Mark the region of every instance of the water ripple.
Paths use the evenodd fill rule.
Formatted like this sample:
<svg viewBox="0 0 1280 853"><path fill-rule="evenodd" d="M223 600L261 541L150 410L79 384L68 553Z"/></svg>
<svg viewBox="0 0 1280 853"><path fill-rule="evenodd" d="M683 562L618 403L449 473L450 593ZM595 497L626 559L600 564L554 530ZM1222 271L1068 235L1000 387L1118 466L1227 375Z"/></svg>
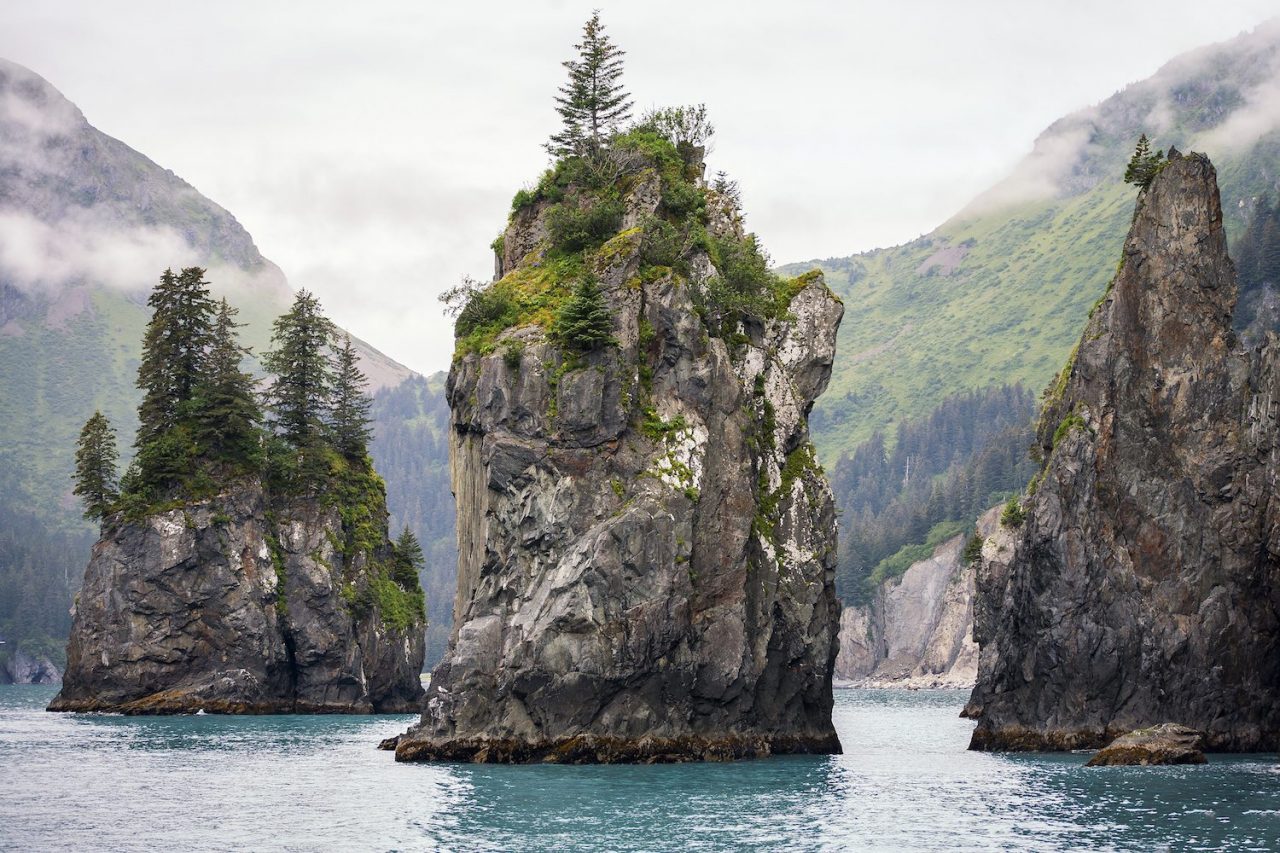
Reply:
<svg viewBox="0 0 1280 853"><path fill-rule="evenodd" d="M0 849L7 850L431 850L796 850L1264 850L1280 848L1280 770L1271 756L1213 756L1206 767L1084 769L1084 755L991 755L965 751L972 725L956 716L964 697L956 692L838 691L835 719L846 753L836 757L789 757L733 763L648 767L470 766L398 765L372 745L406 727L409 717L139 717L45 714L50 688L0 686Z"/></svg>

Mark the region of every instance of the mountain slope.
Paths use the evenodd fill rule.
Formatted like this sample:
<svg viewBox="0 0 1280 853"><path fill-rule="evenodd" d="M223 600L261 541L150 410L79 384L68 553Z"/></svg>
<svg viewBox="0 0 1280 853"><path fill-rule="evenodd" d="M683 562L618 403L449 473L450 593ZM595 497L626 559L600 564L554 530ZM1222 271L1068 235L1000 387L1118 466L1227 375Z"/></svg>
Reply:
<svg viewBox="0 0 1280 853"><path fill-rule="evenodd" d="M1246 35L1179 56L1146 80L1129 86L1097 105L1069 115L1047 129L1011 175L931 233L899 247L790 266L795 273L816 264L851 308L841 332L835 373L828 394L819 401L812 422L816 442L828 462L887 424L923 415L955 392L1014 382L1042 388L1064 362L1081 323L1115 271L1132 207L1133 190L1120 180L1138 134L1151 135L1157 147L1208 150L1218 164L1229 236L1238 237L1261 195L1280 186L1280 22L1271 22Z"/></svg>
<svg viewBox="0 0 1280 853"><path fill-rule="evenodd" d="M272 320L286 308L293 294L279 268L261 255L248 232L226 211L168 170L89 124L79 109L42 78L22 66L0 59L0 460L6 485L0 500L0 570L0 636L42 650L62 647L68 620L66 613L88 556L79 504L70 494L74 444L81 425L98 407L112 419L126 462L136 424L137 391L134 384L143 330L149 316L145 298L163 269L195 265L206 267L216 295L224 295L240 309L245 341L260 353L266 348ZM399 386L412 372L365 344L359 344L363 368L375 389Z"/></svg>

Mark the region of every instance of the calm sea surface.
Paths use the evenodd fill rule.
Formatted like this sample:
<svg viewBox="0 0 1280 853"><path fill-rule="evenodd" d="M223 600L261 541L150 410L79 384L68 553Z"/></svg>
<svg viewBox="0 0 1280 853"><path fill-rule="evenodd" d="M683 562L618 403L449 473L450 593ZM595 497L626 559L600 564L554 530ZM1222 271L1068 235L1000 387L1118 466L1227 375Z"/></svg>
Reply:
<svg viewBox="0 0 1280 853"><path fill-rule="evenodd" d="M44 713L53 688L0 686L0 849L9 850L755 850L934 849L1137 850L1280 849L1280 767L1272 756L1210 756L1210 765L1190 768L1083 768L1084 755L994 756L965 751L971 724L956 717L965 697L960 692L837 691L835 719L846 753L837 757L791 757L723 764L632 767L399 765L373 745L407 726L410 717L216 717L131 718Z"/></svg>

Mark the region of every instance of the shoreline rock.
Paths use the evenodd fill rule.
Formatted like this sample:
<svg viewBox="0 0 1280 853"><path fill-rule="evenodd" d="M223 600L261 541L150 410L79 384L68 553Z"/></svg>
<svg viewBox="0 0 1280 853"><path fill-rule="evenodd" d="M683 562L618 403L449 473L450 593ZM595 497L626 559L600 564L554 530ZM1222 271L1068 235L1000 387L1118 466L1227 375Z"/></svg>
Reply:
<svg viewBox="0 0 1280 853"><path fill-rule="evenodd" d="M1100 750L1085 764L1089 767L1102 766L1137 766L1191 764L1205 764L1207 760L1201 748L1204 738L1203 733L1177 724L1165 723L1145 729L1137 730L1121 736Z"/></svg>
<svg viewBox="0 0 1280 853"><path fill-rule="evenodd" d="M1280 354L1274 342L1254 351L1241 350L1231 330L1237 283L1223 228L1215 169L1204 155L1171 153L1169 161L1138 199L1120 270L1093 312L1074 355L1047 394L1037 438L1045 466L1029 488L1021 523L1001 527L984 545L975 601L975 637L981 646L978 679L964 714L979 721L969 748L981 750L1066 750L1102 747L1119 735L1172 719L1204 732L1206 747L1218 751L1273 751L1280 747L1280 545L1280 493L1275 486L1280 468Z"/></svg>

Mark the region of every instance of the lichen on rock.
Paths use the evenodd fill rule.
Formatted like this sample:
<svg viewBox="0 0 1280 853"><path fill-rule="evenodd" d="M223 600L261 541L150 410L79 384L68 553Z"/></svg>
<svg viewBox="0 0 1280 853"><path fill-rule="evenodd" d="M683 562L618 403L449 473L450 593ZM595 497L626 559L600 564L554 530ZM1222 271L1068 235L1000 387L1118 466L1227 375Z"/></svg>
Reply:
<svg viewBox="0 0 1280 853"><path fill-rule="evenodd" d="M831 671L836 652L835 517L831 493L809 445L806 417L829 377L842 307L817 274L795 283L751 272L753 244L701 180L701 161L685 162L665 140L642 134L616 144L618 176L606 186L560 178L587 168L560 163L534 193L523 193L501 240L500 279L488 290L514 296L513 313L484 330L491 343L463 333L448 383L452 482L458 505L459 571L453 633L444 659L434 672L421 722L395 742L397 760L614 762L724 759L784 752L839 752L831 721ZM554 302L582 275L596 276L612 319L612 344L579 353L556 337ZM587 206L615 201L622 216L596 244L568 251L556 246L556 204ZM764 284L749 300L728 288L733 266ZM503 358L507 341L518 341L518 358Z"/></svg>
<svg viewBox="0 0 1280 853"><path fill-rule="evenodd" d="M978 680L965 714L978 719L971 749L1032 750L1100 747L1123 733L1173 719L1204 732L1206 748L1231 751L1274 750L1280 743L1280 558L1276 405L1280 382L1274 343L1252 352L1240 349L1230 329L1237 285L1224 234L1215 170L1204 155L1176 154L1139 198L1120 271L1089 321L1076 352L1048 395L1039 428L1039 448L1046 465L1022 503L1023 523L1002 527L986 542L977 580L974 635L981 647Z"/></svg>

